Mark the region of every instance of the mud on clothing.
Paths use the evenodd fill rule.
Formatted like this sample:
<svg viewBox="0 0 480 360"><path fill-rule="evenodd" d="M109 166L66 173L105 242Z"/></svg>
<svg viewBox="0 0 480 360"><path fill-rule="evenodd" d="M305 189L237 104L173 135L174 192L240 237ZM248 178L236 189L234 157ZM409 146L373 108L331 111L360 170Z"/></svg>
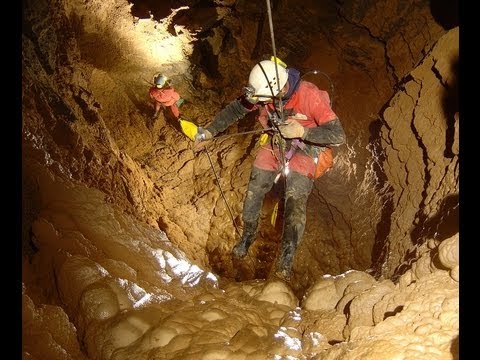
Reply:
<svg viewBox="0 0 480 360"><path fill-rule="evenodd" d="M277 266L277 272L288 275L291 270L296 249L305 229L307 200L312 189L317 170L315 160L323 150L332 145L339 145L345 142L345 133L338 118L331 108L328 93L317 88L314 84L304 81L299 81L298 71L294 70L288 80L289 90L284 101L283 114L295 119L304 127L304 134L302 139L284 139L287 143L287 153L291 154L289 162L290 173L286 176L284 229ZM271 142L261 146L255 158L250 177L243 209L244 230L240 241L235 245L234 252L243 256L255 238L261 207L266 193L272 188L277 174L281 167L278 144ZM268 114L275 112L273 104L260 105L248 103L245 96L241 96L226 106L206 128L214 136L245 116L249 112L260 109L258 120L265 129L270 127ZM277 132L269 137L279 136ZM328 169L328 158L324 158L327 162Z"/></svg>
<svg viewBox="0 0 480 360"><path fill-rule="evenodd" d="M286 153L290 157L288 163L289 169L315 180L333 165L333 158L331 154L331 149L325 146L332 144L342 143L344 136L343 130L337 117L331 108L328 92L318 89L314 84L301 80L297 89L285 103L283 110L288 118L293 118L305 128L303 139L288 139ZM263 170L278 171L281 167L279 149L271 143L261 146L253 165ZM271 103L263 106L258 119L264 128L269 127L267 115L275 112L274 105ZM321 171L317 165L323 166Z"/></svg>
<svg viewBox="0 0 480 360"><path fill-rule="evenodd" d="M319 89L312 83L305 81L300 81L294 92L289 98L284 100L284 114L289 114L306 129L302 139L287 140L287 145L295 147L289 163L290 170L297 172L312 179L319 176L316 161L320 154L326 152L320 162L324 165L324 172L333 165L333 155L329 146L342 144L345 140L345 133L337 116L330 107L330 100L327 92ZM229 104L216 116L214 120L206 129L210 131L213 136L224 130L233 123L244 117L249 112L260 109L258 120L264 128L269 128L268 113L274 113L275 111L273 103L262 105L248 103L243 95ZM257 153L254 163L255 167L269 171L277 171L281 169L279 148L270 142L262 146ZM315 174L317 169L317 176Z"/></svg>

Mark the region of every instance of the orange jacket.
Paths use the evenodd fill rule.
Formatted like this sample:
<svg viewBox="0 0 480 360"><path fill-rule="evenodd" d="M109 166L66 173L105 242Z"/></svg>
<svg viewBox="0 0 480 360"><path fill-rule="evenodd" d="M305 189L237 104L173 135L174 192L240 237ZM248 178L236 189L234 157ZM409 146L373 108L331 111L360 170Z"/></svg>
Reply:
<svg viewBox="0 0 480 360"><path fill-rule="evenodd" d="M155 87L151 87L149 90L149 94L152 99L157 102L164 106L171 106L175 104L180 98L180 96L173 87L165 88L160 89Z"/></svg>
<svg viewBox="0 0 480 360"><path fill-rule="evenodd" d="M305 115L306 119L302 120L296 120L303 126L309 128L317 127L337 118L330 106L330 99L328 94L326 91L318 89L314 84L306 81L301 81L297 90L292 96L291 98L284 103L284 110L292 109L295 113L299 113ZM267 107L270 112L273 112L274 108L273 104L269 104L261 108L259 117L258 119L264 128L268 128L267 111Z"/></svg>

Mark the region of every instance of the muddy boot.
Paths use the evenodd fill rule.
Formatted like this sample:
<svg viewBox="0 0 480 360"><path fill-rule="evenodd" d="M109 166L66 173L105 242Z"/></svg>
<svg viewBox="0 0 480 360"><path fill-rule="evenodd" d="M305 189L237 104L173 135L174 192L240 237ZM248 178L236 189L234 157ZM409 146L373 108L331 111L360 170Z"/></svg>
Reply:
<svg viewBox="0 0 480 360"><path fill-rule="evenodd" d="M306 220L305 210L308 196L308 190L310 189L308 181L306 179L304 187L298 186L294 196L288 196L291 194L287 192L287 198L285 208L285 220L280 252L275 275L289 282L290 279L292 267L296 250L304 232ZM296 180L301 186L300 180L304 178L300 178ZM303 193L297 189L306 189Z"/></svg>
<svg viewBox="0 0 480 360"><path fill-rule="evenodd" d="M276 270L275 275L280 278L286 281L289 281L291 276L291 271L293 263L295 251L297 246L298 240L298 233L294 226L293 233L288 234L287 231L282 241L281 247L281 251Z"/></svg>
<svg viewBox="0 0 480 360"><path fill-rule="evenodd" d="M302 233L303 233L304 223L302 223L302 216L291 216L295 214L289 214L285 222L284 231L281 243L280 255L279 256L275 275L280 278L286 281L290 280L291 271L297 246ZM287 209L288 207L288 199L287 201Z"/></svg>
<svg viewBox="0 0 480 360"><path fill-rule="evenodd" d="M248 249L253 242L256 235L259 216L265 195L272 187L276 176L276 172L263 170L253 167L251 173L244 204L243 213L244 228L241 240L235 245L232 251L232 256L236 259L242 259L246 256Z"/></svg>
<svg viewBox="0 0 480 360"><path fill-rule="evenodd" d="M234 247L232 251L232 256L237 259L243 259L246 255L250 246L255 238L256 234L257 223L245 223L242 237L239 241Z"/></svg>
<svg viewBox="0 0 480 360"><path fill-rule="evenodd" d="M289 282L291 278L291 270L284 269L282 270L277 269L274 275L276 277L286 282Z"/></svg>

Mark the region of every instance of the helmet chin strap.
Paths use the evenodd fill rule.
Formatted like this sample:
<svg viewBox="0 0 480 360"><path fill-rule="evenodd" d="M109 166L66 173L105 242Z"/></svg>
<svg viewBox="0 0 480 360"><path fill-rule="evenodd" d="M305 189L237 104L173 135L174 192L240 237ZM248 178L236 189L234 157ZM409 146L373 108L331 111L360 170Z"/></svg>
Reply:
<svg viewBox="0 0 480 360"><path fill-rule="evenodd" d="M280 92L278 93L280 94L278 94L281 99L283 99L284 95L286 95L288 92L290 86L288 80L288 78L284 86Z"/></svg>

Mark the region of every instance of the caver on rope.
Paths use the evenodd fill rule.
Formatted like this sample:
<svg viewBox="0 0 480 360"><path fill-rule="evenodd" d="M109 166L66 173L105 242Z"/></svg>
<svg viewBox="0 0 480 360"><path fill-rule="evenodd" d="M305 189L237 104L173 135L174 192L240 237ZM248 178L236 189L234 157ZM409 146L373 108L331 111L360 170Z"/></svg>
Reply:
<svg viewBox="0 0 480 360"><path fill-rule="evenodd" d="M301 79L299 71L293 68L288 68L273 56L273 60L263 60L256 64L250 72L248 85L243 93L219 112L208 126L198 128L193 140L200 142L212 139L232 124L242 119L249 113L255 110L259 111L258 120L265 130L261 147L257 153L252 168L243 208L243 232L240 239L232 249L233 258L240 259L245 257L256 236L260 213L265 196L280 177L285 183L284 225L279 255L275 273L282 278L289 279L296 249L305 229L307 200L312 189L314 180L325 173L333 164L332 147L345 143L345 134L340 121L332 109L328 92L321 90L312 83Z"/></svg>

